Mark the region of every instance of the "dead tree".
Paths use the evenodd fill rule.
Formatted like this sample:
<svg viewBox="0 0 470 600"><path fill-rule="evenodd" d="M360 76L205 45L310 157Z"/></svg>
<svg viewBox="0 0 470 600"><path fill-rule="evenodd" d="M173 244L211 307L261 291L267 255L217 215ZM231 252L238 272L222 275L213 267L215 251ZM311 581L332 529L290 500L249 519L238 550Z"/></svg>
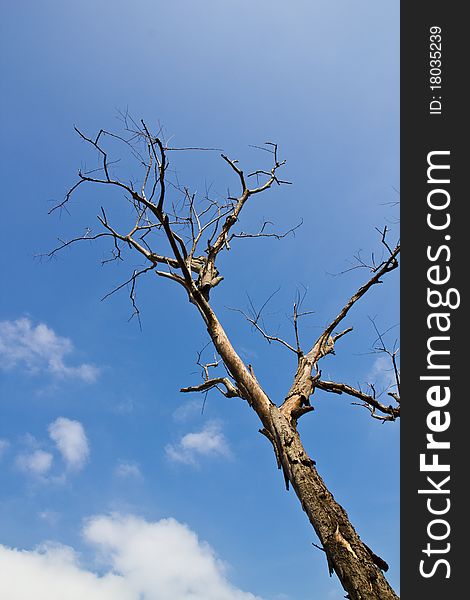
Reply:
<svg viewBox="0 0 470 600"><path fill-rule="evenodd" d="M292 384L285 397L276 402L269 398L250 366L245 364L230 341L210 301L213 290L223 279L217 265L220 253L230 250L230 243L235 237L268 236L266 225L256 234L236 233L234 227L247 203L273 186L287 184L278 175L285 162L279 159L277 145L268 142L263 148L271 153L271 167L245 174L236 161L223 154L222 158L236 177L240 192L223 200L212 200L207 197L201 202L186 188L179 188L182 198L178 205L171 198L175 189L168 190L168 155L178 148L170 148L160 135L153 135L142 120L138 125L126 117L124 137L101 130L94 139L77 130L81 138L95 149L100 158L100 167L92 171L78 171L78 180L54 210L66 207L79 187L90 184L115 188L133 207L134 218L127 232L119 231L110 221L104 208L97 217L102 229L94 235L89 229L86 234L61 243L49 256L78 241L110 238L113 254L111 260L122 260L122 248L127 246L146 260L146 266L113 291L128 285L134 312L138 316L135 294L136 280L145 273L153 273L182 287L203 320L218 357L214 364L204 366L204 381L200 384L182 388L182 392L203 392L215 387L226 397L237 397L246 402L259 417L260 431L272 444L278 467L282 471L287 489L292 486L326 554L330 575L335 572L350 600L385 600L398 598L383 575L388 566L362 542L343 508L338 504L318 473L314 462L306 453L297 428L299 418L313 410L310 400L316 389L338 394L347 394L368 408L375 417L392 421L399 417L399 388L390 393L394 405L381 402L372 387L369 394L344 383L322 380L320 367L321 359L334 352L335 344L353 328L338 329L354 305L386 275L398 266L399 245L390 248L383 230L384 257L376 264L371 265L369 279L355 292L307 351L302 350L298 335L299 307L294 305L293 321L295 342L290 343L265 331L257 314L248 318L264 337L287 347L297 357L297 367ZM127 183L113 175L113 164L104 145L106 140L125 144L141 165L142 173L139 184ZM227 372L222 376L211 378L209 369L221 361ZM392 360L397 356L390 352Z"/></svg>

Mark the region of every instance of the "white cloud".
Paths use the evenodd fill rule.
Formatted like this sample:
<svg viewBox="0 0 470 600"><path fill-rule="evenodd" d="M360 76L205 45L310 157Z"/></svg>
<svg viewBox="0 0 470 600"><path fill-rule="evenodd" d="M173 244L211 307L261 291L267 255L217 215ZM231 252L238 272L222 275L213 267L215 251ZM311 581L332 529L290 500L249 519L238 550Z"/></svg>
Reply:
<svg viewBox="0 0 470 600"><path fill-rule="evenodd" d="M42 449L43 444L37 441L35 437L28 433L22 436L22 441L26 448L22 453L18 454L15 460L16 466L25 473L36 477L43 482L64 483L70 471L77 471L83 468L90 454L88 440L83 426L80 422L63 417L59 417L49 425L48 430L50 436L62 458L65 465L62 473L51 473L54 461L54 453Z"/></svg>
<svg viewBox="0 0 470 600"><path fill-rule="evenodd" d="M119 477L124 478L132 478L139 479L143 477L138 464L134 462L126 461L120 461L117 466L115 470L115 474Z"/></svg>
<svg viewBox="0 0 470 600"><path fill-rule="evenodd" d="M20 454L16 459L16 465L22 470L28 473L39 477L47 474L51 469L53 461L53 455L48 452L39 449L29 453Z"/></svg>
<svg viewBox="0 0 470 600"><path fill-rule="evenodd" d="M0 562L2 573L0 580L0 596L12 600L80 600L84 598L88 600L137 600L138 597L133 598L130 592L123 587L122 578L111 573L101 578L93 573L81 569L76 554L68 547L46 545L34 551L25 551L7 547L0 545Z"/></svg>
<svg viewBox="0 0 470 600"><path fill-rule="evenodd" d="M59 417L49 425L48 429L50 437L54 441L68 468L75 470L80 470L85 464L89 455L89 444L83 426L79 421L73 420L63 417Z"/></svg>
<svg viewBox="0 0 470 600"><path fill-rule="evenodd" d="M201 542L189 528L173 519L164 519L157 522L149 522L131 515L114 515L110 516L96 516L88 520L83 532L85 540L94 548L96 556L100 558L102 576L80 566L79 558L72 548L55 544L47 544L32 551L19 550L0 545L0 597L12 600L79 600L85 598L89 600L261 600L252 594L244 592L231 585L227 578L225 565L220 561L208 544Z"/></svg>
<svg viewBox="0 0 470 600"><path fill-rule="evenodd" d="M198 458L206 456L215 456L230 457L230 451L224 436L220 429L220 425L216 421L211 421L201 431L189 433L183 436L177 444L169 444L165 448L167 456L170 460L195 465Z"/></svg>
<svg viewBox="0 0 470 600"><path fill-rule="evenodd" d="M21 365L31 372L47 372L58 378L76 378L89 383L93 382L97 379L99 371L96 366L84 363L77 366L70 366L65 363L65 357L73 351L73 343L67 338L58 336L53 330L43 323L34 326L28 318L22 318L15 321L0 321L0 364L3 369L10 369Z"/></svg>

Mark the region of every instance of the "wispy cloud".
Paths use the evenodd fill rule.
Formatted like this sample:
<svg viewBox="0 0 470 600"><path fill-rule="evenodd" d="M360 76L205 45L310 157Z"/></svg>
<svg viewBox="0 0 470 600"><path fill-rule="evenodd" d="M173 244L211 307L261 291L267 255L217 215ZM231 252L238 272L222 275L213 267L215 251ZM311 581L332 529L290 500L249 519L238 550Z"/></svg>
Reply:
<svg viewBox="0 0 470 600"><path fill-rule="evenodd" d="M201 431L189 433L183 436L177 444L168 444L165 449L167 457L172 461L176 462L180 462L192 465L196 465L201 457L217 456L222 457L230 457L231 453L225 437L221 431L220 424L215 421L210 421Z"/></svg>
<svg viewBox="0 0 470 600"><path fill-rule="evenodd" d="M82 533L85 540L94 550L104 567L104 573L99 575L81 566L78 555L73 548L55 543L46 543L33 550L20 550L0 545L0 562L2 566L2 576L0 580L0 597L10 600L36 599L63 600L65 592L67 600L136 600L140 598L151 598L179 600L260 600L259 598L232 585L227 578L225 566L208 544L200 541L195 533L186 526L171 518L153 522L131 515L117 515L105 516L97 515L87 521Z"/></svg>
<svg viewBox="0 0 470 600"><path fill-rule="evenodd" d="M118 465L116 466L115 471L116 476L125 479L125 478L142 479L142 474L139 466L137 463L130 461L119 461Z"/></svg>
<svg viewBox="0 0 470 600"><path fill-rule="evenodd" d="M0 460L10 445L9 441L5 439L0 439Z"/></svg>
<svg viewBox="0 0 470 600"><path fill-rule="evenodd" d="M92 364L84 363L74 366L67 364L65 358L72 353L74 348L70 339L59 336L50 328L42 322L34 326L29 318L23 318L13 321L0 321L0 367L5 370L17 367L22 367L33 373L46 372L57 378L76 378L88 383L94 382L98 377L99 369Z"/></svg>
<svg viewBox="0 0 470 600"><path fill-rule="evenodd" d="M173 413L173 417L175 421L186 421L196 416L200 416L202 411L203 401L202 399L198 400L193 399L185 402L178 407Z"/></svg>
<svg viewBox="0 0 470 600"><path fill-rule="evenodd" d="M43 477L50 471L53 463L53 455L50 453L40 449L21 454L16 457L16 465L23 471L31 475L38 477Z"/></svg>
<svg viewBox="0 0 470 600"><path fill-rule="evenodd" d="M135 407L135 403L134 399L130 398L124 398L121 402L113 404L112 410L116 413L121 415L125 415L130 414L134 411Z"/></svg>
<svg viewBox="0 0 470 600"><path fill-rule="evenodd" d="M392 362L391 361L388 355L380 355L375 360L367 375L367 383L369 383L383 389L387 389L395 384L395 380Z"/></svg>
<svg viewBox="0 0 470 600"><path fill-rule="evenodd" d="M83 468L89 456L89 443L83 426L79 421L73 420L63 417L59 417L49 425L48 429L50 437L53 440L62 456L68 469L75 470L79 470Z"/></svg>
<svg viewBox="0 0 470 600"><path fill-rule="evenodd" d="M61 517L61 516L58 512L51 510L45 509L47 510L40 511L37 516L43 521L47 523L48 525L52 526L56 526L59 521Z"/></svg>

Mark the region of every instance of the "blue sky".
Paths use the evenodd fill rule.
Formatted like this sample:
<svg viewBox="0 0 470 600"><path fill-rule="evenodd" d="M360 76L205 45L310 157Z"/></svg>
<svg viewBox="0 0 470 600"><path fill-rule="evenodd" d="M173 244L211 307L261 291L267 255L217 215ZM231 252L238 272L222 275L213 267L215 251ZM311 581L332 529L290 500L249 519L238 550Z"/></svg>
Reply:
<svg viewBox="0 0 470 600"><path fill-rule="evenodd" d="M103 244L76 246L51 261L36 258L65 239L95 227L100 204L107 203L120 219L127 215L118 198L92 188L77 194L67 213L46 214L75 181L77 167L96 165L96 158L73 131L74 124L91 135L101 128L120 130L118 111L126 110L156 129L161 124L175 146L219 147L251 171L266 158L252 146L275 140L286 163L283 175L294 184L270 191L248 206L240 227L254 231L267 218L281 231L304 221L297 233L282 240L239 240L220 262L225 280L213 293L213 304L242 358L251 363L271 398L281 402L292 381L296 363L285 349L266 344L231 307L246 309L249 297L258 305L280 286L267 311L267 323L287 337L292 333L287 319L296 291L309 288L304 307L314 311L300 333L308 346L368 275L359 269L338 277L331 274L348 269L356 251L380 251L376 228L388 224L397 238L395 202L399 185L399 18L397 2L218 1L93 1L26 0L6 6L2 20L3 92L1 98L2 160L2 228L0 255L3 289L0 299L0 562L9 574L3 585L19 590L11 599L42 597L19 591L26 578L50 593L43 566L59 565L71 597L110 598L186 598L184 590L201 574L205 598L284 600L343 598L338 582L328 577L325 558L311 543L317 541L292 492L287 493L266 440L258 434L257 418L243 403L210 394L201 415L202 397L178 394L179 388L199 382L195 355L207 342L203 324L183 293L164 280L142 279L138 289L143 329L133 319L126 291L101 303L100 298L132 274L140 259L130 256L124 264L100 266L109 249ZM398 587L398 522L399 516L398 423L381 424L345 398L316 393L314 413L304 417L300 427L305 444L332 493L345 508L364 541L391 564L390 581ZM355 328L324 361L324 376L356 385L374 378L383 386L388 374L378 356L370 353L375 337L370 318L394 340L398 334L398 275L394 273L353 310L344 325ZM217 152L172 154L173 176L200 193L208 186L220 195L237 183ZM184 575L173 556L185 556L196 570ZM146 560L145 548L164 565L160 574Z"/></svg>

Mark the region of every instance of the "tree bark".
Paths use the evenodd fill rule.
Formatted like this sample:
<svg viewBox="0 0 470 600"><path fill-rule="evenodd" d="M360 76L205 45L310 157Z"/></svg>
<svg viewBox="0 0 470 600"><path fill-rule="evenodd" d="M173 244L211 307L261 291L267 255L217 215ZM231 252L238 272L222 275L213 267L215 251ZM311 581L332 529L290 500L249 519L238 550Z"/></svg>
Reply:
<svg viewBox="0 0 470 600"><path fill-rule="evenodd" d="M234 348L212 309L202 294L194 293L193 298L194 304L198 307L206 322L208 331L214 345L241 392L242 396L256 412L263 426L261 432L271 441L279 468L282 469L287 487L291 484L321 543L326 554L330 575L335 571L350 600L397 600L398 597L388 583L377 563L385 565L362 541L349 520L347 513L335 500L316 470L314 461L307 455L296 427L296 419L290 418L271 401L260 385L253 373L248 370Z"/></svg>
<svg viewBox="0 0 470 600"><path fill-rule="evenodd" d="M325 485L317 471L314 463L306 453L297 430L286 418L277 407L271 407L274 434L272 440L277 458L279 459L286 478L291 484L325 551L331 575L334 570L351 600L396 600L398 597L388 583L376 562L380 561L361 540L351 523L346 512L336 501Z"/></svg>

